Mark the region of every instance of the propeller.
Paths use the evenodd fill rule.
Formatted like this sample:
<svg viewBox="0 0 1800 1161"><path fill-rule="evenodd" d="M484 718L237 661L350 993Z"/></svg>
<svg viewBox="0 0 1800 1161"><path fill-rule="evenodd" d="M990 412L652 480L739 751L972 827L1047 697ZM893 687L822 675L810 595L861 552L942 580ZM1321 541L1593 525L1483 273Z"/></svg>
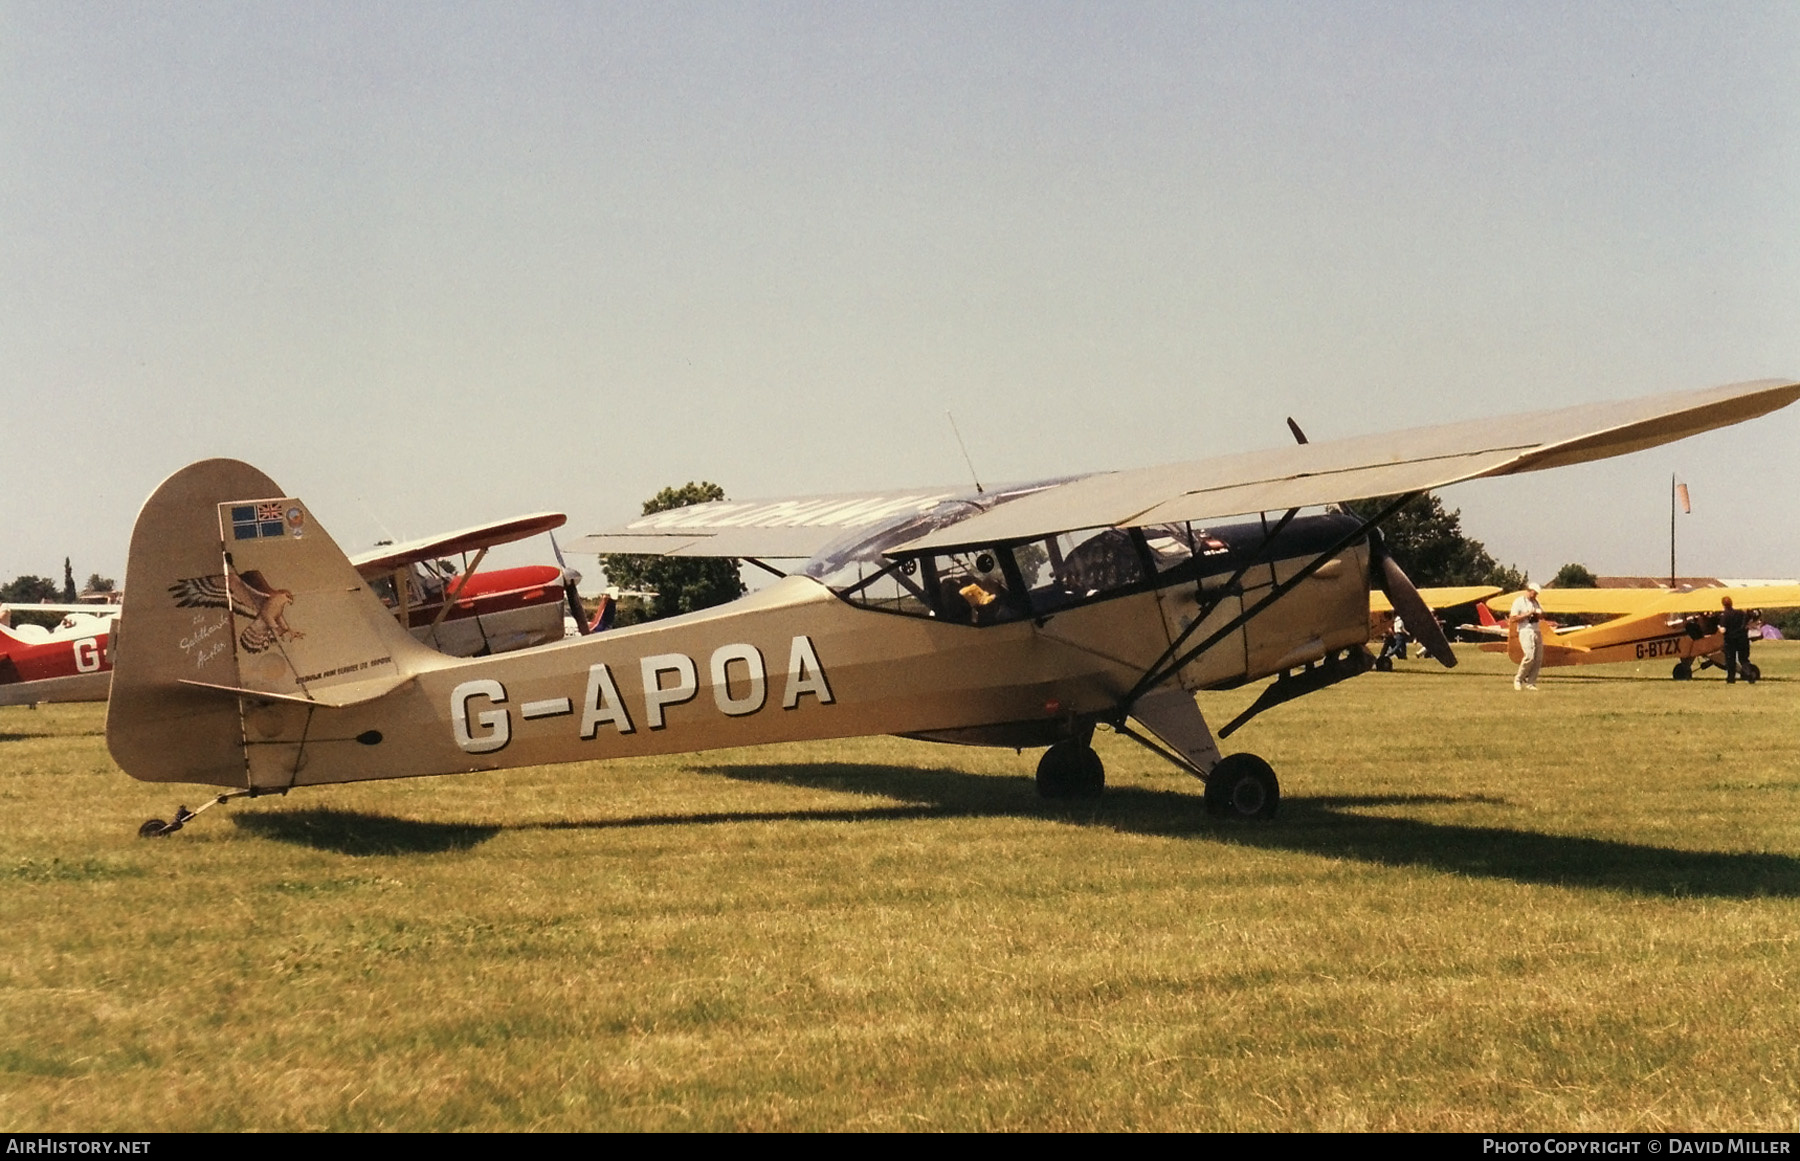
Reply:
<svg viewBox="0 0 1800 1161"><path fill-rule="evenodd" d="M580 573L569 568L552 531L550 537L554 554L563 573L564 581L563 585L570 614L576 623L579 634L586 635L589 631L587 621L578 592L578 584L582 578Z"/></svg>
<svg viewBox="0 0 1800 1161"><path fill-rule="evenodd" d="M1457 659L1434 614L1401 568L1388 553L1378 529L1371 529L1369 535L1371 551L1371 580L1386 595L1411 636L1423 650L1447 668L1456 667Z"/></svg>

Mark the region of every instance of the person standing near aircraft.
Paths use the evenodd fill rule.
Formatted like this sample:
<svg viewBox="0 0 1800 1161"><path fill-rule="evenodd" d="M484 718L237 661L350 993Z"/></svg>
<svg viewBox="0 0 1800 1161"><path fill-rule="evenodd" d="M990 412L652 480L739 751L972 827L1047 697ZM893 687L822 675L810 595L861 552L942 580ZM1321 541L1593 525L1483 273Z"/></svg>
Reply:
<svg viewBox="0 0 1800 1161"><path fill-rule="evenodd" d="M1739 672L1743 671L1747 683L1754 680L1748 667L1750 646L1749 631L1751 616L1749 612L1735 609L1731 596L1723 596L1721 600L1722 612L1720 619L1720 626L1723 632L1724 665L1727 684L1735 683Z"/></svg>
<svg viewBox="0 0 1800 1161"><path fill-rule="evenodd" d="M1523 592L1511 605L1508 620L1517 633L1523 656L1514 681L1515 690L1537 690L1536 682L1542 665L1543 653L1540 625L1543 610L1537 599L1539 589L1528 582Z"/></svg>

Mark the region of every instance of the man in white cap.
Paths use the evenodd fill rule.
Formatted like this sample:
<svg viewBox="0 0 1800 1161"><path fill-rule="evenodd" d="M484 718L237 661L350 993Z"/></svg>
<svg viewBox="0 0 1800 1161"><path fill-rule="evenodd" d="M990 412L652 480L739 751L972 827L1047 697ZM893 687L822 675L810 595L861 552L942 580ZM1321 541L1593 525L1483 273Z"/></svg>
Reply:
<svg viewBox="0 0 1800 1161"><path fill-rule="evenodd" d="M1514 681L1515 690L1537 690L1536 682L1542 663L1542 640L1540 626L1543 610L1537 599L1539 589L1528 581L1523 592L1511 605L1508 620L1517 633L1523 656Z"/></svg>

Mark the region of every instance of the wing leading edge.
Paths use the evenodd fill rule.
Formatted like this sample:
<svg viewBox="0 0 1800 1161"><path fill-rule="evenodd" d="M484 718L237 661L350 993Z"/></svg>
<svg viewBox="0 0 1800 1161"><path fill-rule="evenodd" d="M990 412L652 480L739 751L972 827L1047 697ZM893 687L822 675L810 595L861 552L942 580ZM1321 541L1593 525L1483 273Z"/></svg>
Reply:
<svg viewBox="0 0 1800 1161"><path fill-rule="evenodd" d="M1464 480L1552 468L1625 454L1760 416L1800 399L1800 381L1761 380L1706 389L1301 445L1087 477L1019 499L890 550L897 553L1024 540L1066 530L1104 526L1133 527L1185 521L1206 522L1255 512L1284 510L1443 487Z"/></svg>
<svg viewBox="0 0 1800 1161"><path fill-rule="evenodd" d="M1564 466L1633 452L1764 415L1800 399L1800 381L1769 379L1636 399L1587 405L1216 457L1170 465L1074 477L1024 486L997 504L993 492L984 501L957 487L803 496L769 500L719 501L656 513L575 541L574 551L676 556L805 559L851 531L908 513L923 513L950 499L971 501L970 516L888 550L889 555L1020 541L1074 529L1197 522L1440 488L1460 481Z"/></svg>
<svg viewBox="0 0 1800 1161"><path fill-rule="evenodd" d="M571 544L570 551L675 556L786 559L809 559L825 546L856 529L904 515L927 512L944 501L968 497L967 487L934 487L898 491L825 494L743 501L715 501L649 514L620 527L584 536Z"/></svg>

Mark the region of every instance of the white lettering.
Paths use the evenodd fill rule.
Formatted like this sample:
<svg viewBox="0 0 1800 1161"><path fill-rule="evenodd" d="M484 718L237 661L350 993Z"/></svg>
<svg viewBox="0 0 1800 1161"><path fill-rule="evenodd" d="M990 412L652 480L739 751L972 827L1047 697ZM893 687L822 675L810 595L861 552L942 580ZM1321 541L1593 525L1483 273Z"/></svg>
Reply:
<svg viewBox="0 0 1800 1161"><path fill-rule="evenodd" d="M683 654L672 653L645 657L640 662L644 696L646 724L652 729L664 728L664 708L691 700L698 691L696 669L692 659ZM677 674L677 684L666 689L661 686L661 676L664 672Z"/></svg>
<svg viewBox="0 0 1800 1161"><path fill-rule="evenodd" d="M506 701L506 689L497 681L486 678L462 683L453 690L451 697L451 710L455 739L461 748L471 754L490 753L504 748L510 740L510 715L503 709L482 710L475 719L490 732L480 737L473 736L470 726L469 704L475 697L486 697L491 703L500 704Z"/></svg>
<svg viewBox="0 0 1800 1161"><path fill-rule="evenodd" d="M766 672L763 658L759 650L748 644L730 644L719 648L711 655L710 676L716 703L721 712L729 716L742 716L760 711L766 700ZM731 693L728 666L732 661L741 661L748 670L748 691L743 698L734 698Z"/></svg>
<svg viewBox="0 0 1800 1161"><path fill-rule="evenodd" d="M809 637L803 635L793 637L787 676L787 685L783 700L783 709L795 709L802 694L811 693L817 697L821 705L832 704L833 698L824 671Z"/></svg>
<svg viewBox="0 0 1800 1161"><path fill-rule="evenodd" d="M78 672L83 673L97 672L101 667L102 660L100 647L96 638L85 638L73 643L74 662Z"/></svg>
<svg viewBox="0 0 1800 1161"><path fill-rule="evenodd" d="M527 702L523 704L520 711L522 719L529 720L566 715L572 713L572 704L569 698L564 697Z"/></svg>
<svg viewBox="0 0 1800 1161"><path fill-rule="evenodd" d="M634 728L606 664L596 664L590 667L580 735L583 739L594 739L601 723L611 723L620 734L630 734Z"/></svg>

